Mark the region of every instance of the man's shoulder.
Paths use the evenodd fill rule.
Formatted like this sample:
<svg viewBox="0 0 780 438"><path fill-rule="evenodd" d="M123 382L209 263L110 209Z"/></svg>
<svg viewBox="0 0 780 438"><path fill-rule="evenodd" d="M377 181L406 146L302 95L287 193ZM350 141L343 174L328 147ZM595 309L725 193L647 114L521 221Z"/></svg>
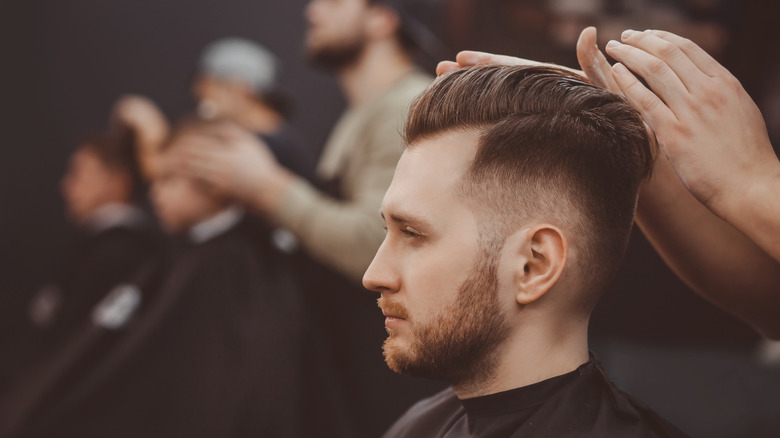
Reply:
<svg viewBox="0 0 780 438"><path fill-rule="evenodd" d="M448 388L416 403L403 414L384 435L384 438L395 438L429 436L435 436L436 432L444 428L451 422L463 414L462 404L452 389Z"/></svg>

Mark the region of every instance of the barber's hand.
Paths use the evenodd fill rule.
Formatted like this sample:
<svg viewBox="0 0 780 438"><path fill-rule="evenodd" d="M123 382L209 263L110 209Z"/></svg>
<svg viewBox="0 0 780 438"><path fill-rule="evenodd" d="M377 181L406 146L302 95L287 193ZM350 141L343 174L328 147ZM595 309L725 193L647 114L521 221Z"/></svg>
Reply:
<svg viewBox="0 0 780 438"><path fill-rule="evenodd" d="M547 66L561 68L586 77L593 84L619 94L623 94L612 76L611 67L604 55L597 46L597 31L595 27L587 27L581 32L577 44L577 58L582 70L576 70L563 66L535 61L523 58L473 51L461 51L457 56L455 61L443 61L438 64L436 74L441 75L460 68L478 65L510 65Z"/></svg>
<svg viewBox="0 0 780 438"><path fill-rule="evenodd" d="M622 36L622 44L612 40L606 47L607 53L620 62L612 67L613 77L627 99L639 110L655 132L661 146L678 175L698 200L716 212L731 209L736 199L744 195L750 186L760 182L762 178L777 178L780 167L769 140L765 124L760 111L734 76L693 42L670 33L661 31L625 31ZM652 92L643 86L626 68L626 66L645 79Z"/></svg>
<svg viewBox="0 0 780 438"><path fill-rule="evenodd" d="M576 47L577 58L580 66L584 74L592 84L621 95L622 93L612 75L611 66L604 55L599 49L597 45L597 31L595 27L586 27L581 33L578 39Z"/></svg>
<svg viewBox="0 0 780 438"><path fill-rule="evenodd" d="M160 148L168 136L169 130L168 122L165 116L151 100L145 97L137 95L126 95L117 100L111 111L111 121L112 129L130 129L135 135L135 143L136 153L142 173L145 179L149 180L153 179L160 169L160 160L159 156Z"/></svg>
<svg viewBox="0 0 780 438"><path fill-rule="evenodd" d="M247 197L261 185L261 174L276 166L276 162L265 144L255 136L230 123L226 122L218 125L188 129L176 143L181 146L175 152L181 170L193 177L204 181L225 193L242 199Z"/></svg>
<svg viewBox="0 0 780 438"><path fill-rule="evenodd" d="M137 95L126 95L119 98L115 103L111 112L111 122L114 126L118 125L128 127L135 130L142 130L152 132L159 137L167 135L168 129L168 124L166 118L153 101L143 96Z"/></svg>
<svg viewBox="0 0 780 438"><path fill-rule="evenodd" d="M226 123L192 130L181 141L183 147L176 152L180 169L192 177L203 180L222 192L260 209L270 208L278 202L281 195L279 184L290 180L291 174L279 165L268 147L254 135L230 123Z"/></svg>
<svg viewBox="0 0 780 438"><path fill-rule="evenodd" d="M517 65L532 66L545 66L561 68L568 70L577 74L583 75L583 72L563 66L535 61L523 58L504 55L493 54L485 52L473 51L460 51L456 57L456 61L441 61L437 66L436 71L437 75L442 75L451 71L461 68L479 65L504 65L513 66Z"/></svg>

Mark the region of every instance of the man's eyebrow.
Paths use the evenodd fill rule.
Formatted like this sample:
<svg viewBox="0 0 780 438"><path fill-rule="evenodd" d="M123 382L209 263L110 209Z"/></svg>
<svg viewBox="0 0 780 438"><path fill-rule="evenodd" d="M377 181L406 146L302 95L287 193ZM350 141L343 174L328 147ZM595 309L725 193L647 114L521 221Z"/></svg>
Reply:
<svg viewBox="0 0 780 438"><path fill-rule="evenodd" d="M431 222L422 217L417 216L409 214L401 213L388 213L389 220L395 223L407 224L419 227L429 227ZM380 215L384 221L388 221L383 211L380 209Z"/></svg>

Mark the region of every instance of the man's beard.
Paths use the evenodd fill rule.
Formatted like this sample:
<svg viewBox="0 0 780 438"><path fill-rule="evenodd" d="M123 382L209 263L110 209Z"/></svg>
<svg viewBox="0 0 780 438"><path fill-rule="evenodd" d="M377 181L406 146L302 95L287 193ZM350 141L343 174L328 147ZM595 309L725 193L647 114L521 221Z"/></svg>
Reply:
<svg viewBox="0 0 780 438"><path fill-rule="evenodd" d="M356 63L363 53L366 45L366 39L361 35L352 35L338 41L332 42L316 47L306 47L306 59L310 65L319 69L329 72L337 72Z"/></svg>
<svg viewBox="0 0 780 438"><path fill-rule="evenodd" d="M446 381L454 386L480 384L492 377L496 369L498 347L508 336L510 326L502 314L497 294L498 283L495 258L486 254L481 264L477 266L459 288L456 300L429 322L420 326L412 326L412 340L409 348L405 349L394 342L392 333L386 340L383 347L386 362L393 371L404 374Z"/></svg>

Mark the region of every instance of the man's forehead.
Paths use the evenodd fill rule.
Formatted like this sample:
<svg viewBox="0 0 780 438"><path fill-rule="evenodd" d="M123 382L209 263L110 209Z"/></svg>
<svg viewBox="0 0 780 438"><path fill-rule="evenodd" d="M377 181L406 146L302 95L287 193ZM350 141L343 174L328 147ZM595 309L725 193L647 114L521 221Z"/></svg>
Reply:
<svg viewBox="0 0 780 438"><path fill-rule="evenodd" d="M444 202L453 202L459 182L471 163L476 150L477 133L458 131L439 135L421 140L405 150L398 163L393 180L385 196L382 210L415 210L428 204L438 205Z"/></svg>
<svg viewBox="0 0 780 438"><path fill-rule="evenodd" d="M467 170L475 155L479 138L479 132L472 130L462 130L458 129L425 137L409 145L404 151L399 162L399 167L403 165L409 167L428 169L432 171L443 171L458 178Z"/></svg>

